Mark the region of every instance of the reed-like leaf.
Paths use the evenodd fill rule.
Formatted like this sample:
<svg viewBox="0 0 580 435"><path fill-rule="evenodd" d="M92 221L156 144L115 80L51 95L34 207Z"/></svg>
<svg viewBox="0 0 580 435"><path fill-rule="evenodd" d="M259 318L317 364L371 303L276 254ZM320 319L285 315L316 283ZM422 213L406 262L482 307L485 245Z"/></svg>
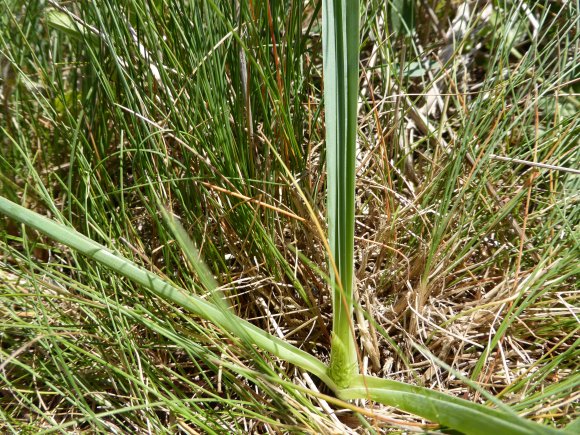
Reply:
<svg viewBox="0 0 580 435"><path fill-rule="evenodd" d="M346 387L358 371L356 348L352 332L354 225L355 154L356 146L358 82L359 34L359 0L323 0L323 58L327 169L327 211L330 252L330 271L333 296L333 327L330 372L331 377L340 387Z"/></svg>
<svg viewBox="0 0 580 435"><path fill-rule="evenodd" d="M344 400L351 400L364 398L395 407L423 417L467 434L479 435L498 434L522 435L539 434L561 434L561 431L526 420L517 415L488 407L444 394L438 391L380 378L359 376L351 382L351 387L340 391L339 397Z"/></svg>

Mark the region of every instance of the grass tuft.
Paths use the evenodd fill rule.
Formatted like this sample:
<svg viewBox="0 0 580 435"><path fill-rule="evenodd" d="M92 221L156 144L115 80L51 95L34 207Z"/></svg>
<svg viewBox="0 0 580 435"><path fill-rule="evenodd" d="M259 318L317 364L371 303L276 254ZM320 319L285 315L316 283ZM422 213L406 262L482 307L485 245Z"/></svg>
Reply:
<svg viewBox="0 0 580 435"><path fill-rule="evenodd" d="M264 432L365 433L451 428L474 434L494 421L522 432L577 431L578 323L579 10L575 1L463 3L371 0L351 9L350 1L261 2L99 0L98 2L0 0L0 430L4 432L232 433ZM333 113L332 74L328 71L328 6L340 3L340 17L358 25L340 64L344 74L333 78L347 87L343 108ZM327 372L337 353L335 326L347 347L347 371L356 363L356 376L347 390L337 387ZM4 213L14 206L38 220L37 230ZM329 217L330 244L344 247L329 256L323 222ZM349 236L333 243L334 216ZM348 157L331 155L332 144L348 144ZM86 255L67 247L74 240L88 244ZM170 289L179 301L169 300L149 288ZM212 304L212 293L228 300L224 307ZM327 203L327 187L342 189L343 199L332 193ZM94 254L123 270L116 272L97 260ZM196 272L198 253L208 268ZM60 240L42 231L61 231Z"/></svg>

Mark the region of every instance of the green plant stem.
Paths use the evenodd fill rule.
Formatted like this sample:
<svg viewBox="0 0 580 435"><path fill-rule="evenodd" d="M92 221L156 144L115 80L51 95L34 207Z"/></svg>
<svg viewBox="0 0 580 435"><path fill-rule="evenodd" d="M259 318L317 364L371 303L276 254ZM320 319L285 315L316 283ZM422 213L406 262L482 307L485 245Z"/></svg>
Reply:
<svg viewBox="0 0 580 435"><path fill-rule="evenodd" d="M340 387L347 387L352 379L358 372L358 361L352 326L353 299L354 205L356 133L357 125L358 72L359 42L359 0L323 0L323 52L324 88L328 184L327 206L331 263L330 271L333 296L333 332L331 353L330 376Z"/></svg>

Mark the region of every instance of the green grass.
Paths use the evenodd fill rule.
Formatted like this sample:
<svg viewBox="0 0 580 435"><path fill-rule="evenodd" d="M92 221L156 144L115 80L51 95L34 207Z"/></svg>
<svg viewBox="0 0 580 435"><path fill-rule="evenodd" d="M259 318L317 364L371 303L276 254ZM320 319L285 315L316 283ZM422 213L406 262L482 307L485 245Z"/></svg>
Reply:
<svg viewBox="0 0 580 435"><path fill-rule="evenodd" d="M389 12L399 6L376 0L363 4L360 11L360 66L354 236L355 314L352 320L363 374L387 379L353 387L337 399L320 379L305 377L302 364L256 348L236 326L210 322L83 255L56 242L14 220L0 220L0 425L3 431L236 432L379 432L427 423L400 410L401 406L434 421L438 414L426 415L419 398L395 403L393 390L412 384L511 412L550 427L564 428L577 417L573 393L578 389L578 175L497 160L495 155L578 169L580 120L578 114L578 10L574 2L537 2L529 5L534 21L517 2L497 2L488 18L478 6L466 20L466 30L448 47L444 34L458 9L443 2L416 5L413 31L394 33ZM161 202L180 222L199 250L232 312L219 311L227 323L237 316L276 336L288 349L300 348L322 378L331 359L332 303L322 226L328 211L326 204L328 108L324 107L321 2L147 2L103 0L94 4L0 0L0 195L78 231L184 293L186 300L215 300L159 206ZM430 89L437 98L435 113L424 111ZM449 47L444 69L438 64ZM367 398L350 404L340 400Z"/></svg>

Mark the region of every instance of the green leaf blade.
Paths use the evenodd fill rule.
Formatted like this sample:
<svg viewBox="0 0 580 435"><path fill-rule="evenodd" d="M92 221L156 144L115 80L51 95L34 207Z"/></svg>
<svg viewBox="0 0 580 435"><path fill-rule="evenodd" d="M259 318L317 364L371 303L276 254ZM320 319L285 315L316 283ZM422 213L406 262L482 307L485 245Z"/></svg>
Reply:
<svg viewBox="0 0 580 435"><path fill-rule="evenodd" d="M431 389L379 378L358 376L353 382L351 387L340 391L339 397L344 400L351 400L363 398L395 407L470 435L486 435L491 433L495 435L506 435L561 434L561 431L529 421L515 414L509 413L448 395Z"/></svg>

